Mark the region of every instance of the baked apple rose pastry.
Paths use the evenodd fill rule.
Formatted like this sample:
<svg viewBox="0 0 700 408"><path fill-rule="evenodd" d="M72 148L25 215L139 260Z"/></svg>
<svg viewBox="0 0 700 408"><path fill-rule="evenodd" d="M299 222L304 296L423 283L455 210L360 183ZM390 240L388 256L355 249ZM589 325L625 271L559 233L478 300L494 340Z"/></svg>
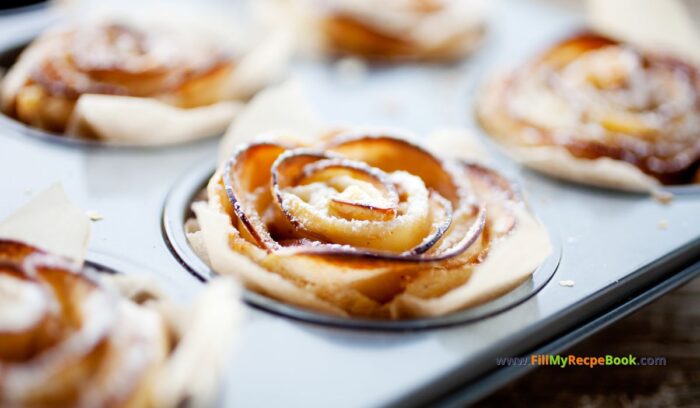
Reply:
<svg viewBox="0 0 700 408"><path fill-rule="evenodd" d="M426 60L457 59L472 51L479 43L485 32L484 21L487 3L481 0L395 0L383 1L380 6L372 0L293 0L307 32L302 32L324 51L335 54L349 54L371 59L399 59Z"/></svg>
<svg viewBox="0 0 700 408"><path fill-rule="evenodd" d="M221 349L220 344L211 344L211 332L184 333L174 326L159 293L130 283L122 286L131 288L132 299L118 293L116 283L110 280L125 280L125 276L100 278L96 271L80 268L77 264L20 242L0 239L0 376L0 405L23 407L67 406L104 407L174 407L186 401L211 402L216 393L216 378L220 376L211 358L218 359L220 355L207 358L201 350L209 347L209 354ZM217 285L197 307L230 307L231 288ZM210 377L196 395L196 379L190 378L191 384L181 384L181 376L190 377L187 370L196 368L207 369ZM207 322L220 335L229 338L221 320ZM212 364L208 367L197 367L202 360ZM203 319L204 310L198 310L196 318ZM214 395L203 395L203 390Z"/></svg>
<svg viewBox="0 0 700 408"><path fill-rule="evenodd" d="M44 33L25 50L2 82L1 105L5 113L33 127L56 133L131 144L167 144L214 135L224 131L240 108L242 98L247 98L272 78L266 76L271 66L283 65L284 53L281 49L274 59L266 58L278 44L261 43L258 49L243 53L224 40L207 33L161 24L151 25L127 18L104 18L82 21ZM267 62L266 67L255 72L253 65Z"/></svg>
<svg viewBox="0 0 700 408"><path fill-rule="evenodd" d="M650 190L659 185L674 185L700 182L700 74L696 66L680 58L650 51L590 32L564 40L524 67L490 84L482 95L477 111L481 124L517 158L526 164L552 175L584 183L630 190Z"/></svg>
<svg viewBox="0 0 700 408"><path fill-rule="evenodd" d="M440 315L482 303L504 293L526 280L550 252L547 231L534 219L509 181L488 167L438 156L397 132L356 131L326 132L320 138L298 139L286 133L273 133L238 147L207 185L208 201L193 204L211 267L219 273L239 275L249 288L296 305L331 314L357 317L395 319Z"/></svg>
<svg viewBox="0 0 700 408"><path fill-rule="evenodd" d="M71 204L60 186L56 185L41 193L10 217L0 222L0 407L156 407L209 406L219 395L219 387L235 336L236 324L241 312L237 286L232 279L221 279L211 283L191 302L173 302L154 281L136 274L109 273L83 263L90 231L90 222L83 211Z"/></svg>

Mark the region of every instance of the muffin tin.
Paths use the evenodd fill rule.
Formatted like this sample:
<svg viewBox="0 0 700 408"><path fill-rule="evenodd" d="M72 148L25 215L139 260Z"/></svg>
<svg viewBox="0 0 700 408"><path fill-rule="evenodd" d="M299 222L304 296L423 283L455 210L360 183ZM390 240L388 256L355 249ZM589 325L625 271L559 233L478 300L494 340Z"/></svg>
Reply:
<svg viewBox="0 0 700 408"><path fill-rule="evenodd" d="M436 322L396 322L338 321L301 311L255 294L245 294L250 306L242 328L238 355L231 365L221 400L221 406L277 405L282 402L292 406L356 406L415 405L425 403L457 405L474 400L519 375L529 367L496 367L496 357L526 356L534 352L558 352L700 273L700 194L679 195L667 206L648 197L570 185L520 168L492 149L494 166L519 181L529 203L554 236L555 254L527 285L495 302L505 302L497 310L469 311ZM81 143L48 143L55 136L33 137L5 118L0 123L0 157L3 173L0 215L7 215L35 193L55 182L62 182L71 199L80 207L100 212L105 218L95 223L87 260L121 272L150 274L178 299L189 298L200 289L208 271L189 250L181 229L189 202L211 173L218 143L213 139L157 149L121 148ZM455 66L417 65L372 67L366 75L347 75L333 65L301 60L293 68L324 120L402 127L423 135L438 126L465 126L479 132L473 118L472 103L479 84L505 64L517 63L558 38L580 27L580 16L535 0L509 2L496 7L487 40L473 57ZM11 21L0 19L0 37L15 39L15 45L27 40ZM574 280L573 288L560 285L561 280ZM36 21L47 18L37 13Z"/></svg>

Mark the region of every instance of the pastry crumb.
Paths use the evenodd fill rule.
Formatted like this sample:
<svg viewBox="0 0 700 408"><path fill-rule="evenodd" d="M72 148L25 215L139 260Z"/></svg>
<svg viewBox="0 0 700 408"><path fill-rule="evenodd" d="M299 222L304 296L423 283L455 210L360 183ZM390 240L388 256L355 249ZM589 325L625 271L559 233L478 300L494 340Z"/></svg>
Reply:
<svg viewBox="0 0 700 408"><path fill-rule="evenodd" d="M31 188L25 188L23 192L25 196L29 196L33 194L33 192Z"/></svg>
<svg viewBox="0 0 700 408"><path fill-rule="evenodd" d="M663 204L668 204L672 201L674 197L673 193L666 191L658 190L656 190L652 192L652 197L660 203Z"/></svg>
<svg viewBox="0 0 700 408"><path fill-rule="evenodd" d="M344 80L351 83L359 83L366 77L368 68L366 62L358 58L352 57L347 57L339 60L335 65L335 69L339 77Z"/></svg>
<svg viewBox="0 0 700 408"><path fill-rule="evenodd" d="M664 219L660 219L657 224L657 227L662 230L664 230L668 228L668 220Z"/></svg>
<svg viewBox="0 0 700 408"><path fill-rule="evenodd" d="M96 211L92 210L89 210L85 212L85 215L92 221L99 221L104 219L104 216L100 213Z"/></svg>
<svg viewBox="0 0 700 408"><path fill-rule="evenodd" d="M565 287L572 287L575 285L575 281L573 280L561 280L560 282L559 280L559 285Z"/></svg>

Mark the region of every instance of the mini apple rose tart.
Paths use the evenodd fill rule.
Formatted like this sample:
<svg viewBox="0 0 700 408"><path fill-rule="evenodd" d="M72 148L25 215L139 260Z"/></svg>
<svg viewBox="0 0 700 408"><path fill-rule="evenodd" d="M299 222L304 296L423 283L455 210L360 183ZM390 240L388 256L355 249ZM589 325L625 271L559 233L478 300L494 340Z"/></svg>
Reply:
<svg viewBox="0 0 700 408"><path fill-rule="evenodd" d="M207 33L159 24L150 25L126 18L114 18L83 21L46 32L35 40L21 55L1 84L0 102L4 113L34 127L51 132L129 144L166 144L214 135L224 131L240 108L240 99L248 97L257 89L250 89L250 84L251 58L261 60L258 49L244 55L230 44ZM270 46L260 43L261 49Z"/></svg>
<svg viewBox="0 0 700 408"><path fill-rule="evenodd" d="M65 258L54 256L17 241L0 240L0 405L14 407L70 406L75 407L176 407L184 401L211 402L214 395L203 395L201 391L215 391L216 378L220 376L216 363L202 368L200 361L214 362L222 355L207 358L201 350L210 347L208 353L218 353L223 349L218 345L210 345L214 332L228 339L231 324L209 321L209 331L183 332L173 324L170 307L159 298L160 294L145 286L125 285L124 277L101 278L94 270L81 268ZM190 316L199 320L199 325L211 312L210 307L230 307L231 290L218 285L189 310ZM210 369L209 386L201 387L201 382L192 377L192 384L182 384L182 376L196 373L193 368ZM116 286L130 287L132 298L119 295ZM197 336L206 337L207 347L203 347ZM200 393L194 393L197 381Z"/></svg>
<svg viewBox="0 0 700 408"><path fill-rule="evenodd" d="M550 250L547 232L531 215L510 183L496 172L480 165L438 157L420 146L394 133L356 132L334 132L315 143L294 142L290 137L270 136L239 147L208 183L208 203L195 203L194 208L211 266L219 273L237 275L252 289L289 303L327 313L359 317L396 319L440 315L485 302L510 290L528 278L547 256Z"/></svg>
<svg viewBox="0 0 700 408"><path fill-rule="evenodd" d="M592 33L584 33L563 41L526 66L491 83L484 91L478 105L477 114L484 128L516 157L528 165L554 176L584 183L629 190L651 190L662 184L673 185L700 182L700 77L697 67L678 58L642 50L637 47Z"/></svg>
<svg viewBox="0 0 700 408"><path fill-rule="evenodd" d="M302 34L311 39L317 48L332 54L349 54L371 59L447 60L460 58L473 50L483 37L485 30L484 21L487 3L481 0L397 0L383 1L380 6L369 0L294 0L297 12L303 21Z"/></svg>

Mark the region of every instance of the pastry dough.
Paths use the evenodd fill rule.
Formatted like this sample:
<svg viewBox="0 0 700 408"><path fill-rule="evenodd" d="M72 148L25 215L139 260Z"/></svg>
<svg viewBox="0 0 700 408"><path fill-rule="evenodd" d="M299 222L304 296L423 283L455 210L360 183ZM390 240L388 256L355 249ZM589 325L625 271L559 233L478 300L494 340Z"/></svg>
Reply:
<svg viewBox="0 0 700 408"><path fill-rule="evenodd" d="M332 54L349 54L371 59L443 60L460 58L473 50L479 43L485 32L485 19L488 3L482 0L384 0L378 8L376 2L369 0L292 0L291 15L297 15L300 33L310 46Z"/></svg>
<svg viewBox="0 0 700 408"><path fill-rule="evenodd" d="M83 211L73 205L60 185L56 184L39 194L30 202L5 219L0 222L0 239L19 241L32 245L50 253L68 258L77 264L82 265L85 257L91 229L90 221Z"/></svg>
<svg viewBox="0 0 700 408"><path fill-rule="evenodd" d="M587 0L588 23L592 30L605 35L650 51L660 50L683 56L696 64L700 64L700 38L698 34L698 28L694 23L693 19L682 0Z"/></svg>

